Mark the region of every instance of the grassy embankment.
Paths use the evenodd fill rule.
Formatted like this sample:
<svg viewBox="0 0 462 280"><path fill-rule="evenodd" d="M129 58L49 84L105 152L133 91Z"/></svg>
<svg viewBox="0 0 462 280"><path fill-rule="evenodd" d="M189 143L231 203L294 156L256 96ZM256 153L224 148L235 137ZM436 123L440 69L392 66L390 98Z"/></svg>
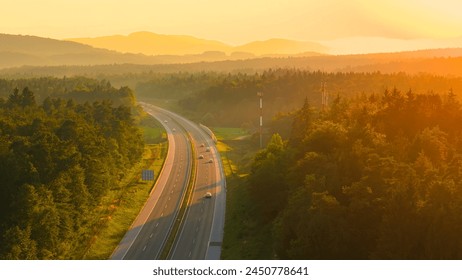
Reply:
<svg viewBox="0 0 462 280"><path fill-rule="evenodd" d="M267 245L271 243L269 231L272 229L262 227L256 214L257 210L252 201L248 187L246 178L250 170L250 165L258 148L255 144L251 142L250 137L242 130L238 128L212 128L218 140L217 147L220 153L222 159L227 181L227 197L224 236L221 259L270 259L272 254L271 246Z"/></svg>
<svg viewBox="0 0 462 280"><path fill-rule="evenodd" d="M82 259L108 259L131 225L145 203L155 182L145 182L141 181L141 169L153 169L155 174L155 179L157 179L165 158L168 144L166 140L165 132L157 122L151 118L142 121L141 128L143 132L146 144L142 160L130 170L129 176L125 176L125 179L120 182L119 186L113 187L100 206L100 211L99 216L100 221L98 227L94 229L94 235Z"/></svg>

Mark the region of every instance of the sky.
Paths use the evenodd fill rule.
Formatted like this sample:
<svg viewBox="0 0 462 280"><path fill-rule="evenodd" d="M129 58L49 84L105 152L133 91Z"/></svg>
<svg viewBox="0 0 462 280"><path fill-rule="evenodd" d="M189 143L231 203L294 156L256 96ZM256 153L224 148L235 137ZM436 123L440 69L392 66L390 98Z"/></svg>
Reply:
<svg viewBox="0 0 462 280"><path fill-rule="evenodd" d="M394 40L439 39L462 37L462 0L348 0L226 0L133 0L127 1L113 0L15 0L2 3L0 13L0 33L31 35L60 39L82 37L91 37L120 34L125 35L138 31L148 31L161 34L190 35L201 38L217 40L234 45L272 38L282 38L306 41L340 41L346 38L389 38Z"/></svg>

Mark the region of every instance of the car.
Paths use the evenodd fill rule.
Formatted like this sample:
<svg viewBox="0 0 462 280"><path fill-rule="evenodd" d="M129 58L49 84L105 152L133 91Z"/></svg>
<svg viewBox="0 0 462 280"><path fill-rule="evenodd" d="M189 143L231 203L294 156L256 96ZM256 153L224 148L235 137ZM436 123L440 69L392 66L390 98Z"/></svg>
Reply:
<svg viewBox="0 0 462 280"><path fill-rule="evenodd" d="M203 196L206 198L211 198L212 196L211 192L205 192L207 193Z"/></svg>
<svg viewBox="0 0 462 280"><path fill-rule="evenodd" d="M198 159L199 158L200 159L204 159L204 156L203 155L199 155Z"/></svg>
<svg viewBox="0 0 462 280"><path fill-rule="evenodd" d="M206 152L210 152L210 147L207 147L206 150Z"/></svg>
<svg viewBox="0 0 462 280"><path fill-rule="evenodd" d="M164 120L164 123L168 123L168 121L166 120Z"/></svg>
<svg viewBox="0 0 462 280"><path fill-rule="evenodd" d="M209 159L208 163L213 163L213 159Z"/></svg>
<svg viewBox="0 0 462 280"><path fill-rule="evenodd" d="M176 132L176 129L174 128L171 130L174 132Z"/></svg>
<svg viewBox="0 0 462 280"><path fill-rule="evenodd" d="M205 144L203 143L201 143L200 147L205 147Z"/></svg>

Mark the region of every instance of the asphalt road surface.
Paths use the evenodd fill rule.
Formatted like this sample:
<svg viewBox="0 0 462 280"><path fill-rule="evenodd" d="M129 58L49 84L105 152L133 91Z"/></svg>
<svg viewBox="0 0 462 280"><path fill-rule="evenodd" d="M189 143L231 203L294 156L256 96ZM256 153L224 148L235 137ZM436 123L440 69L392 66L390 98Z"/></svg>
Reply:
<svg viewBox="0 0 462 280"><path fill-rule="evenodd" d="M181 227L169 256L172 259L219 259L220 257L223 234L226 192L225 179L219 155L212 139L208 133L197 125L173 113L146 103L140 103L146 111L160 121L167 130L169 145L166 161L154 188L148 200L136 219L112 255L110 259L158 259L163 249L177 215L190 178L192 160L196 161L196 179L193 188L192 198ZM191 143L195 148L196 154L192 154ZM207 192L213 195L209 198L204 197ZM193 142L189 142L188 132Z"/></svg>

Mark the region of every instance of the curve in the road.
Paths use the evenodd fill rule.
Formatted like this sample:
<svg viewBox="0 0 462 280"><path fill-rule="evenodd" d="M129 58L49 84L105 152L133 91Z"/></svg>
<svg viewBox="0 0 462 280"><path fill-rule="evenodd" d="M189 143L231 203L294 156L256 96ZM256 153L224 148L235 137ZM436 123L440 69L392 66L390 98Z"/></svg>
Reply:
<svg viewBox="0 0 462 280"><path fill-rule="evenodd" d="M177 237L170 255L170 259L220 259L221 245L223 238L224 219L226 198L226 183L220 157L213 140L202 128L190 121L176 114L161 108L145 103L140 103L146 111L155 117L166 127L169 144L168 155L158 180L147 202L130 229L112 255L112 259L157 259L164 246L178 213L190 177L191 167L191 161L195 160L197 165L191 200L184 219L181 223L180 233ZM203 197L206 192L213 194L211 198ZM192 143L189 142L188 132ZM202 154L205 158L198 158ZM198 151L193 155L193 150ZM181 176L182 180L178 181Z"/></svg>

